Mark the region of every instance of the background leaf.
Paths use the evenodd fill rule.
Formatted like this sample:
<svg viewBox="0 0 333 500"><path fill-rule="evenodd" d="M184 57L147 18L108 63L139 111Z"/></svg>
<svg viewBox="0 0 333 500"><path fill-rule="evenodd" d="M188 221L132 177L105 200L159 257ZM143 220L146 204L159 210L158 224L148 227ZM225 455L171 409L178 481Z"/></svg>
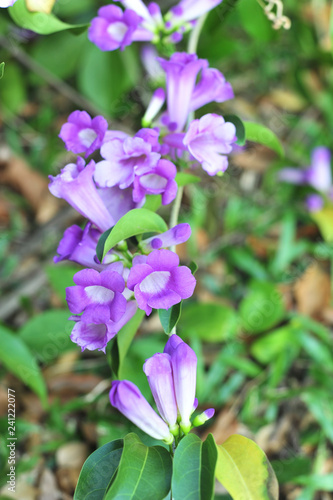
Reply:
<svg viewBox="0 0 333 500"><path fill-rule="evenodd" d="M0 325L0 336L1 340L0 361L4 364L6 368L20 379L34 391L41 399L45 407L47 404L47 393L46 386L39 367L38 366L35 359L21 338L14 334L8 329Z"/></svg>
<svg viewBox="0 0 333 500"><path fill-rule="evenodd" d="M208 500L212 499L214 494L215 471L215 467L218 455L216 445L213 436L210 434L204 443L197 435L189 434L182 439L175 452L173 466L172 489L172 495L175 500Z"/></svg>
<svg viewBox="0 0 333 500"><path fill-rule="evenodd" d="M219 481L228 491L234 500L278 500L278 484L275 474L264 453L254 441L239 435L233 435L222 444L218 446L218 458L216 468L216 476Z"/></svg>
<svg viewBox="0 0 333 500"><path fill-rule="evenodd" d="M113 475L117 469L122 454L123 446L123 440L115 440L99 448L88 457L82 468L75 491L73 500L103 500L107 488Z"/></svg>
<svg viewBox="0 0 333 500"><path fill-rule="evenodd" d="M139 209L133 209L126 213L116 224L111 231L105 242L103 256L104 257L108 251L121 241L131 237L145 233L152 232L162 233L168 229L167 225L161 216L144 208Z"/></svg>
<svg viewBox="0 0 333 500"><path fill-rule="evenodd" d="M168 493L170 489L172 469L172 461L169 452L161 446L146 447L135 434L131 433L124 438L124 447L116 477L105 497L105 500L126 498L136 500L163 500Z"/></svg>
<svg viewBox="0 0 333 500"><path fill-rule="evenodd" d="M279 140L273 131L262 125L253 122L245 121L244 124L245 130L246 140L259 143L275 151L280 157L284 158L284 152L283 147Z"/></svg>
<svg viewBox="0 0 333 500"><path fill-rule="evenodd" d="M226 115L225 114L224 119L226 122L230 122L234 124L236 128L236 135L237 139L236 144L240 146L243 146L246 142L246 136L244 124L243 122L238 116L234 115Z"/></svg>

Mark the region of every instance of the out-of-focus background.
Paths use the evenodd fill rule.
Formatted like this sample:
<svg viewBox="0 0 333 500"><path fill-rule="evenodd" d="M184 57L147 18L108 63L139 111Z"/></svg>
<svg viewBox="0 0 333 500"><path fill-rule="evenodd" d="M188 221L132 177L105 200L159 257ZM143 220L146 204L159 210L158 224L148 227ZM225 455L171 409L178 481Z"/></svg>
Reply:
<svg viewBox="0 0 333 500"><path fill-rule="evenodd" d="M288 0L283 9L292 22L291 30L274 30L256 0L226 1L208 16L199 42L198 54L220 70L232 84L236 98L221 105L212 103L203 111L230 114L268 126L285 146L284 160L267 148L250 143L231 158L230 167L222 178L202 175L202 184L187 187L179 221L191 223L193 237L178 250L184 262L194 260L199 266L195 296L185 304L178 332L195 350L199 359L197 396L203 409L215 406L217 414L200 433L212 432L218 444L235 432L255 439L268 455L280 483L282 500L328 500L333 498L333 360L332 337L333 311L331 294L333 247L322 235L303 202L310 189L279 182L276 175L283 166L307 167L314 147L323 145L333 150L333 69L330 30L331 2L323 0ZM65 31L43 37L15 26L4 8L0 13L0 59L6 63L4 76L0 83L0 433L7 435L7 387L16 391L17 475L16 500L66 500L72 497L81 466L89 454L104 443L125 435L131 427L109 404L110 370L104 353L81 351L69 339L71 325L65 299L65 287L70 285L78 266L51 262L65 227L81 221L72 209L48 193L48 175L56 175L64 165L74 160L74 154L67 152L57 134L71 111L83 108L92 115L103 114L114 129L136 130L160 73L153 56L136 43L122 52L102 52L87 40L87 33ZM151 398L142 368L145 359L163 348L165 341L157 315L143 322L123 368L123 377L134 381ZM73 24L88 23L104 3L93 0L58 0L53 11L62 19ZM0 498L7 498L7 449L5 440L0 441ZM5 355L3 346L11 332L16 333L12 356ZM333 227L333 212L327 215L327 225ZM24 364L26 372L17 371L18 359ZM220 490L215 498L230 498ZM161 7L169 7L170 2L161 2Z"/></svg>

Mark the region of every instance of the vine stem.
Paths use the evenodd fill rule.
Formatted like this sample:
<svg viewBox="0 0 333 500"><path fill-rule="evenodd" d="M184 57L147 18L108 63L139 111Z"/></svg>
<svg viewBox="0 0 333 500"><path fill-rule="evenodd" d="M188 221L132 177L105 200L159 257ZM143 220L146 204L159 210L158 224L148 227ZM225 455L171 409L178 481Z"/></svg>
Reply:
<svg viewBox="0 0 333 500"><path fill-rule="evenodd" d="M200 17L196 25L192 31L190 35L188 45L187 52L190 53L196 53L199 39L204 23L207 17L207 13Z"/></svg>

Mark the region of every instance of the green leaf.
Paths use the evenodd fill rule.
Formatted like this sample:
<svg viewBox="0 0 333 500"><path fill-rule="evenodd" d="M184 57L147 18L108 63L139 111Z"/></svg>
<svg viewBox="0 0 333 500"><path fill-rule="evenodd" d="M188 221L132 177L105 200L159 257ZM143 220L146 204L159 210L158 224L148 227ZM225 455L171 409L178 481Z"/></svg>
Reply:
<svg viewBox="0 0 333 500"><path fill-rule="evenodd" d="M251 333L259 333L267 330L278 324L283 318L285 314L285 310L283 300L281 294L273 283L265 282L254 282L251 286L246 297L241 302L239 310L243 326L245 330Z"/></svg>
<svg viewBox="0 0 333 500"><path fill-rule="evenodd" d="M103 256L119 242L128 238L139 235L144 233L153 232L161 233L167 231L168 228L164 220L159 215L144 208L130 210L115 224L105 242Z"/></svg>
<svg viewBox="0 0 333 500"><path fill-rule="evenodd" d="M231 308L222 304L210 303L196 303L184 303L182 313L179 324L179 328L183 336L190 337L195 336L205 341L214 342L229 339L237 335L239 322L235 311Z"/></svg>
<svg viewBox="0 0 333 500"><path fill-rule="evenodd" d="M50 310L33 317L26 322L19 332L20 337L40 361L49 362L57 358L60 354L69 349L76 349L77 346L70 340L70 333L73 327L73 323L67 320L70 312L61 310Z"/></svg>
<svg viewBox="0 0 333 500"><path fill-rule="evenodd" d="M298 335L298 333L293 326L289 324L278 329L260 338L251 345L251 354L264 365L272 362L277 359L279 355L284 353L286 350L293 351L295 356L296 356L299 351L299 347L296 340Z"/></svg>
<svg viewBox="0 0 333 500"><path fill-rule="evenodd" d="M331 394L323 389L317 387L316 389L312 391L308 390L301 395L302 400L306 403L310 411L317 421L328 439L333 443L333 402L331 396Z"/></svg>
<svg viewBox="0 0 333 500"><path fill-rule="evenodd" d="M162 309L158 310L159 318L161 322L163 328L166 334L170 334L172 330L177 324L180 318L182 306L182 302L181 302L177 304L176 304L167 310Z"/></svg>
<svg viewBox="0 0 333 500"><path fill-rule="evenodd" d="M14 334L8 329L0 325L0 335L1 341L0 360L8 370L20 379L38 395L42 401L44 406L47 406L47 392L44 380L39 367L35 359L30 351L21 338Z"/></svg>
<svg viewBox="0 0 333 500"><path fill-rule="evenodd" d="M252 122L244 122L245 131L246 135L246 140L259 143L273 150L282 158L284 157L284 152L283 147L276 135L271 130L260 124Z"/></svg>
<svg viewBox="0 0 333 500"><path fill-rule="evenodd" d="M31 30L38 34L49 34L69 29L76 29L81 31L87 27L87 24L74 25L65 23L52 14L49 14L41 12L30 12L27 7L25 0L17 0L15 4L11 7L8 10L12 18L17 25L25 29Z"/></svg>
<svg viewBox="0 0 333 500"><path fill-rule="evenodd" d="M4 75L5 66L5 62L1 62L0 65L0 79L2 79Z"/></svg>
<svg viewBox="0 0 333 500"><path fill-rule="evenodd" d="M319 228L320 231L323 237L326 242L333 242L333 209L331 206L327 206L322 209L311 213L311 217L315 222Z"/></svg>
<svg viewBox="0 0 333 500"><path fill-rule="evenodd" d="M160 207L162 202L161 195L147 195L146 198L146 200L143 208L147 209L151 211L156 212Z"/></svg>
<svg viewBox="0 0 333 500"><path fill-rule="evenodd" d="M134 433L130 433L124 439L124 446L117 474L113 483L105 496L105 500L125 499L132 500L163 500L170 490L172 470L172 460L170 454L164 447L160 446L146 447Z"/></svg>
<svg viewBox="0 0 333 500"><path fill-rule="evenodd" d="M198 183L201 181L200 177L194 175L186 172L179 172L178 174L177 172L175 179L177 183L178 187L185 186L189 184Z"/></svg>
<svg viewBox="0 0 333 500"><path fill-rule="evenodd" d="M112 346L111 347L111 368L114 372L118 378L122 378L122 369L124 360L129 349L133 339L140 325L145 314L145 312L139 309L138 309L135 314L130 320L129 322L124 325L118 333Z"/></svg>
<svg viewBox="0 0 333 500"><path fill-rule="evenodd" d="M224 119L226 122L230 122L234 124L236 128L236 135L237 139L236 144L240 146L243 146L246 142L246 137L244 123L238 116L230 114L232 115L226 115L225 114Z"/></svg>
<svg viewBox="0 0 333 500"><path fill-rule="evenodd" d="M119 464L123 449L123 440L115 440L99 448L88 457L82 468L75 491L73 500L103 500L106 491L111 479Z"/></svg>
<svg viewBox="0 0 333 500"><path fill-rule="evenodd" d="M200 438L193 434L189 434L182 439L175 452L173 466L172 489L172 495L175 500L210 500L214 497L215 468L218 455L216 445L213 437L210 433L204 443Z"/></svg>
<svg viewBox="0 0 333 500"><path fill-rule="evenodd" d="M1 110L6 116L16 115L20 114L27 100L27 96L26 85L22 70L18 65L13 62L11 64L7 64L5 77L2 81L0 87L0 94Z"/></svg>
<svg viewBox="0 0 333 500"><path fill-rule="evenodd" d="M102 263L104 255L103 254L105 243L111 232L111 230L114 228L109 228L111 229L106 230L100 237L97 244L96 251L96 255L100 263L101 261Z"/></svg>
<svg viewBox="0 0 333 500"><path fill-rule="evenodd" d="M243 436L237 435L233 435L222 444L218 446L218 457L216 469L216 476L218 480L227 490L231 495L234 500L278 500L278 485L276 477L272 468L265 454L255 442Z"/></svg>

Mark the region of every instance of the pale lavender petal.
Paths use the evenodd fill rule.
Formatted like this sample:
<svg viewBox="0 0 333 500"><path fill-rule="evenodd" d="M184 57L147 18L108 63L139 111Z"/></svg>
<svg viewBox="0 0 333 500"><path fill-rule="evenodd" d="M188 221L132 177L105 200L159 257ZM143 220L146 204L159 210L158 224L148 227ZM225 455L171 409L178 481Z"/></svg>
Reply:
<svg viewBox="0 0 333 500"><path fill-rule="evenodd" d="M151 358L147 359L143 367L143 370L147 377L149 385L159 412L163 419L171 428L175 426L177 419L177 406L176 402L170 357L168 354L164 354L157 353Z"/></svg>
<svg viewBox="0 0 333 500"><path fill-rule="evenodd" d="M182 223L175 226L164 233L141 241L141 248L148 250L152 250L169 247L176 245L181 244L185 242L190 238L191 234L191 229L190 225L186 223Z"/></svg>
<svg viewBox="0 0 333 500"><path fill-rule="evenodd" d="M323 208L324 204L324 201L322 197L318 194L311 194L313 195L309 195L306 199L306 203L307 207L310 212L315 212L319 211Z"/></svg>
<svg viewBox="0 0 333 500"><path fill-rule="evenodd" d="M327 148L323 147L318 147L313 150L312 154L312 158L311 167L307 170L306 175L306 179L309 184L313 187L319 191L324 192L328 192L332 185L331 162L331 153Z"/></svg>
<svg viewBox="0 0 333 500"><path fill-rule="evenodd" d="M286 167L288 168L284 168L278 172L278 180L294 184L306 184L306 171L303 169L296 168L292 168Z"/></svg>
<svg viewBox="0 0 333 500"><path fill-rule="evenodd" d="M150 253L147 258L147 264L152 267L154 271L169 271L173 268L179 266L179 258L177 254L169 250L163 250L156 250Z"/></svg>
<svg viewBox="0 0 333 500"><path fill-rule="evenodd" d="M133 259L134 264L130 271L130 273L127 282L127 286L130 290L134 290L135 285L140 282L153 271L152 267L144 263L142 264L140 263L136 264Z"/></svg>
<svg viewBox="0 0 333 500"><path fill-rule="evenodd" d="M132 422L145 432L156 439L164 440L170 443L174 440L166 423L157 414L149 404L135 385L131 381L113 381L110 393L110 399L111 405L115 407Z"/></svg>
<svg viewBox="0 0 333 500"><path fill-rule="evenodd" d="M176 268L171 271L171 275L169 283L169 286L180 295L182 299L186 299L192 296L196 285L196 280L192 274L190 269L185 266L181 266Z"/></svg>
<svg viewBox="0 0 333 500"><path fill-rule="evenodd" d="M127 302L125 298L121 293L117 292L116 292L114 296L114 298L111 304L110 305L110 319L115 322L116 322L120 321L124 314L125 314Z"/></svg>
<svg viewBox="0 0 333 500"><path fill-rule="evenodd" d="M89 303L89 299L86 295L84 288L80 286L72 286L66 288L66 299L69 309L72 313L77 314L81 313Z"/></svg>
<svg viewBox="0 0 333 500"><path fill-rule="evenodd" d="M213 101L218 102L223 102L233 98L234 94L230 83L228 83L222 73L216 69L210 68L203 69L199 83L195 87L191 97L190 108L191 111L195 111L208 103Z"/></svg>

